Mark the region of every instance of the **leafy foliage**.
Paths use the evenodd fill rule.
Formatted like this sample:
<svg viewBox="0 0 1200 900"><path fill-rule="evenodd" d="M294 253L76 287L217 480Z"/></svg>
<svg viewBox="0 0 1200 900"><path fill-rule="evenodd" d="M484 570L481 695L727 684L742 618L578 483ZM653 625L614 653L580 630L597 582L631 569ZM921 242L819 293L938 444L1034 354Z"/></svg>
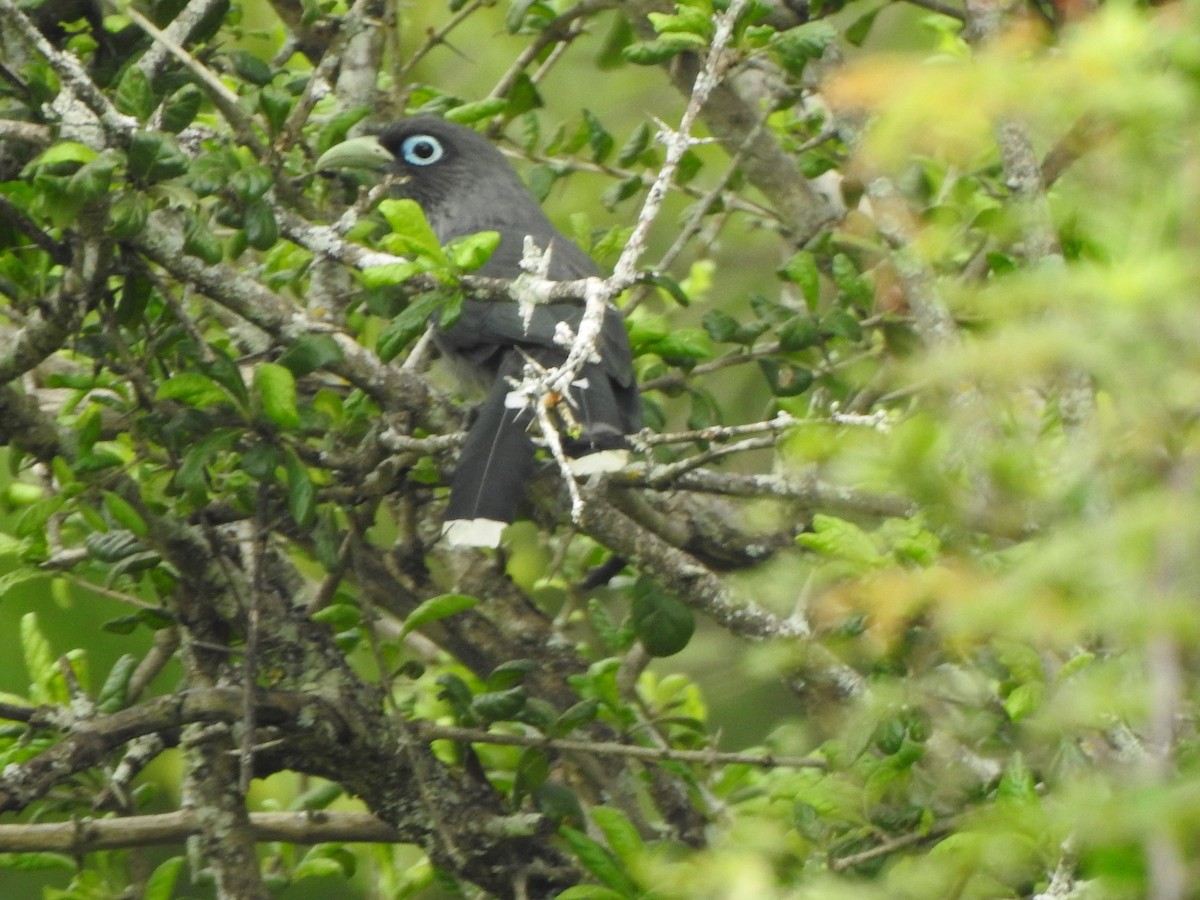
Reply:
<svg viewBox="0 0 1200 900"><path fill-rule="evenodd" d="M1199 205L1200 22L1188 6L929 11L859 3L675 2L636 14L625 5L541 2L353 5L222 2L133 6L100 18L53 0L0 3L0 641L12 664L0 670L0 882L52 898L175 897L184 883L225 896L555 896L567 898L1191 896L1200 832L1194 809L1197 542L1195 212ZM314 172L317 156L353 131L401 113L439 113L498 139L559 225L605 266L638 258L620 297L645 403L644 460L572 497L548 460L501 555L455 554L437 539L468 393L425 357L429 322L454 323L468 295L511 303L509 294L472 275L496 246L488 232L440 246L419 208L361 179ZM700 108L681 112L709 76L720 85ZM705 139L667 133L694 111ZM195 834L193 852L150 850ZM66 838L39 827L84 820Z"/></svg>

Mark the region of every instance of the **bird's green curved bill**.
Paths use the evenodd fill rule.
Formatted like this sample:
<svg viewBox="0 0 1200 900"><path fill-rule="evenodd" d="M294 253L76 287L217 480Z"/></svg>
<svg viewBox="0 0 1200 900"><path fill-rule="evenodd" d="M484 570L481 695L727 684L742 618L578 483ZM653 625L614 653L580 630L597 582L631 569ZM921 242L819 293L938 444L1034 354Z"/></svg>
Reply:
<svg viewBox="0 0 1200 900"><path fill-rule="evenodd" d="M376 171L384 168L394 162L392 154L373 136L364 136L347 140L330 148L316 162L317 171L356 169Z"/></svg>

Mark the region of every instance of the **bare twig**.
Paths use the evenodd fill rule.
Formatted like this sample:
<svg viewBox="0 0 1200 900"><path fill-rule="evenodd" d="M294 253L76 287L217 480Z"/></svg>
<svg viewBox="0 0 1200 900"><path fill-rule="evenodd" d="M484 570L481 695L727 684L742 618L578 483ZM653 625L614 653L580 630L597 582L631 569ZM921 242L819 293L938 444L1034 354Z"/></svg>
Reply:
<svg viewBox="0 0 1200 900"><path fill-rule="evenodd" d="M188 809L168 813L103 819L78 819L67 822L0 825L0 853L54 852L77 855L99 851L182 842L199 833L203 826L201 811ZM262 843L280 841L307 845L329 842L395 842L403 839L395 830L370 813L334 811L280 812L250 813L249 821L254 841Z"/></svg>
<svg viewBox="0 0 1200 900"><path fill-rule="evenodd" d="M182 49L196 27L220 5L224 0L190 0L165 29L159 32L152 45L135 64L151 81L161 72L169 56L174 56L187 64L181 55L191 58L190 53ZM129 18L145 30L145 25L133 18ZM137 15L144 21L144 17Z"/></svg>
<svg viewBox="0 0 1200 900"><path fill-rule="evenodd" d="M53 138L53 132L48 126L11 119L0 119L0 140L18 141L39 146L47 146Z"/></svg>
<svg viewBox="0 0 1200 900"><path fill-rule="evenodd" d="M474 743L543 748L547 750L622 757L654 761L684 762L710 766L738 764L770 768L827 768L826 761L818 757L777 756L769 753L741 752L725 752L714 750L688 750L665 747L653 747L605 741L565 739L526 734L506 734L467 728L439 725L429 722L415 723L425 740L441 739Z"/></svg>
<svg viewBox="0 0 1200 900"><path fill-rule="evenodd" d="M168 53L176 58L198 81L216 107L233 128L240 142L260 157L266 150L258 137L252 117L242 108L237 97L219 78L200 62L169 34L156 26L131 5L124 12L130 19Z"/></svg>
<svg viewBox="0 0 1200 900"><path fill-rule="evenodd" d="M831 859L828 864L833 872L841 872L853 867L888 855L923 842L936 839L952 827L950 823L940 823L927 830L914 832L885 840L866 850Z"/></svg>

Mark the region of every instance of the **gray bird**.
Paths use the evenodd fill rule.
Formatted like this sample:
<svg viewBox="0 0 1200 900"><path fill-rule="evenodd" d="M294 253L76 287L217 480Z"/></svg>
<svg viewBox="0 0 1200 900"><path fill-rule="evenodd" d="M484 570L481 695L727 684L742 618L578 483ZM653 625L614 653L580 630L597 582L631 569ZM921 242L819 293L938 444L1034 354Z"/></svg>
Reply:
<svg viewBox="0 0 1200 900"><path fill-rule="evenodd" d="M569 281L600 273L592 259L554 227L502 154L482 136L465 127L431 117L417 117L391 125L376 137L355 138L333 147L317 161L318 170L369 168L403 177L398 193L417 201L441 243L486 230L500 233L500 243L478 274L501 278L518 277L526 236L549 257L548 278ZM504 526L512 522L532 472L536 444L531 436L536 416L514 397L509 379L520 376L529 358L548 368L565 362L567 350L554 339L561 322L577 334L583 311L582 303L558 302L536 305L527 320L515 303L466 300L459 321L436 335L442 351L465 363L491 386L471 425L453 478L443 534L452 545L497 546ZM620 314L610 306L602 326L598 360L584 366L569 392L563 417L574 424L561 441L578 474L619 469L627 459L627 436L641 428L641 410L627 334Z"/></svg>

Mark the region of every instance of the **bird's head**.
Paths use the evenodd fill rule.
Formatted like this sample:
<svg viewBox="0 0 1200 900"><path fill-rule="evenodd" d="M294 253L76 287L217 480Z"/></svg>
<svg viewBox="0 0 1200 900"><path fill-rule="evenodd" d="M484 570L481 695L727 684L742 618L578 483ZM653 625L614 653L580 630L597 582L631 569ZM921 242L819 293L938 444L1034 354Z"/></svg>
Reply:
<svg viewBox="0 0 1200 900"><path fill-rule="evenodd" d="M435 232L441 240L504 224L488 220L496 216L517 214L541 216L527 211L536 205L501 152L475 131L439 118L417 117L391 124L377 135L353 138L331 148L317 160L318 171L369 170L397 177L397 193L419 202Z"/></svg>

